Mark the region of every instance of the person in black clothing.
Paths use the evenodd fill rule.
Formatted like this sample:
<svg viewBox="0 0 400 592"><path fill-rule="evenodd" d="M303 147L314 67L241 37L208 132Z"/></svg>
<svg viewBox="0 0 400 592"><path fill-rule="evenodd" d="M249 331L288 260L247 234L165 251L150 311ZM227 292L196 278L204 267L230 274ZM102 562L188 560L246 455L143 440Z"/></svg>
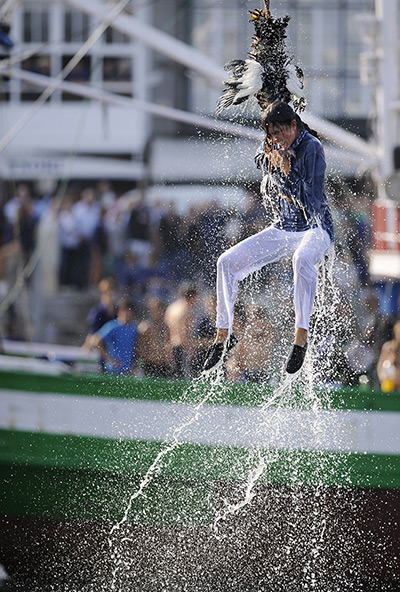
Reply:
<svg viewBox="0 0 400 592"><path fill-rule="evenodd" d="M130 252L136 255L141 263L145 265L148 264L152 249L151 241L150 216L148 208L145 204L143 195L141 195L140 199L132 208L127 226L127 238Z"/></svg>
<svg viewBox="0 0 400 592"><path fill-rule="evenodd" d="M171 202L166 212L162 217L160 221L159 231L161 264L162 266L174 280L179 280L183 277L180 272L180 268L182 261L182 238L181 234L182 220L176 211L173 202Z"/></svg>
<svg viewBox="0 0 400 592"><path fill-rule="evenodd" d="M110 250L109 245L109 240L107 228L105 220L107 212L106 208L102 208L100 214L100 219L94 231L92 242L92 252L93 256L92 271L92 276L95 281L102 277L106 273L108 254Z"/></svg>
<svg viewBox="0 0 400 592"><path fill-rule="evenodd" d="M34 251L36 240L36 230L38 221L33 210L33 199L28 195L23 198L17 212L17 217L16 221L15 234L20 244L23 258L23 265L26 265Z"/></svg>

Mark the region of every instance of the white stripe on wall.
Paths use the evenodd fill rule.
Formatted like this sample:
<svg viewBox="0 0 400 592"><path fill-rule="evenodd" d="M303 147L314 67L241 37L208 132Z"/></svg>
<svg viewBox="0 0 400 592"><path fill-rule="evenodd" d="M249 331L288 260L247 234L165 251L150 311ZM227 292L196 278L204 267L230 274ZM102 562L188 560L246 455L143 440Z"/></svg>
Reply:
<svg viewBox="0 0 400 592"><path fill-rule="evenodd" d="M313 411L278 408L264 411L259 407L205 405L196 416L196 407L192 405L157 401L112 399L99 397L43 394L17 391L0 390L0 428L61 434L142 440L147 441L171 441L175 429L196 418L192 423L182 430L178 439L183 443L194 443L208 445L260 446L265 448L377 453L386 454L400 454L399 430L400 422L400 413L389 412L333 411Z"/></svg>

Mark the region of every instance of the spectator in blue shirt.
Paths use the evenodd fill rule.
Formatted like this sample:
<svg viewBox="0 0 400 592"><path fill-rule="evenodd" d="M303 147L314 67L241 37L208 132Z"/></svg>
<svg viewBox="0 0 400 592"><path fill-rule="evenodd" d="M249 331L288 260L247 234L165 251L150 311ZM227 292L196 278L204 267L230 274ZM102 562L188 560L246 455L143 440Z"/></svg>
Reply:
<svg viewBox="0 0 400 592"><path fill-rule="evenodd" d="M136 357L136 349L138 337L138 330L135 321L135 308L132 302L127 298L123 298L118 305L118 309L117 318L108 322L99 329L92 339L92 346L98 349L104 362L104 369L106 373L113 374L128 374L132 373Z"/></svg>

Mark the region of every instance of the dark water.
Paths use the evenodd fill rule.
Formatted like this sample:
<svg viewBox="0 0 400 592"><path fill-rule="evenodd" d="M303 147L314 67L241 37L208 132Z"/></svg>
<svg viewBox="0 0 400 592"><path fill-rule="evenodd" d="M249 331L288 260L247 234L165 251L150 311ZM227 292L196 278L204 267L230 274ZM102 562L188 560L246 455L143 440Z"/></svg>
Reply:
<svg viewBox="0 0 400 592"><path fill-rule="evenodd" d="M18 585L10 581L8 582L0 582L0 592L7 592L94 592L96 588L89 585L81 588L70 588L67 583L62 583L57 587L31 587L29 583ZM400 584L393 584L379 583L373 584L363 583L340 586L341 592L400 592ZM180 588L174 587L168 588L161 585L159 587L151 585L151 588L143 588L143 591L148 589L154 592L232 592L233 588L231 587L224 589L218 586L214 588L209 586L205 589L200 587L191 588L181 587ZM256 584L252 585L235 587L235 592L286 592L288 589L286 584L264 587L260 586ZM322 588L307 588L307 590L313 590L313 592L329 592L338 590L337 584L333 583L330 585L328 584ZM299 592L306 590L300 583L297 587L293 587L293 582L289 590L295 590ZM140 589L135 587L135 592Z"/></svg>
<svg viewBox="0 0 400 592"><path fill-rule="evenodd" d="M217 537L212 529L194 525L183 528L172 524L163 526L125 523L117 533L110 549L110 524L78 522L65 523L31 519L7 521L1 550L10 574L18 574L19 580L0 583L0 592L400 592L398 553L398 493L392 491L294 487L259 484L255 498L236 515L220 522ZM236 483L219 483L219 491L213 483L213 504L229 499L233 502L242 497Z"/></svg>

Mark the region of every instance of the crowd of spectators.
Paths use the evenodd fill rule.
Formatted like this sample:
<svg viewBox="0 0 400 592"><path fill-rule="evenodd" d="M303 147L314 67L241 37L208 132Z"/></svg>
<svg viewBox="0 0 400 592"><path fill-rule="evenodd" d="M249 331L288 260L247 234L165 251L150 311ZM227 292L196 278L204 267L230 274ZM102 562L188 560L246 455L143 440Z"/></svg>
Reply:
<svg viewBox="0 0 400 592"><path fill-rule="evenodd" d="M141 375L186 377L198 375L207 348L214 338L215 286L216 260L223 250L263 228L268 222L268 215L257 193L249 192L243 208L226 207L217 201L199 203L183 212L178 212L174 202L148 201L145 189L136 189L118 195L108 181L101 181L93 186L70 188L61 199L48 196L34 196L29 184L19 184L14 195L2 207L0 221L0 277L5 275L7 254L18 250L23 266L29 261L35 249L40 226L50 217L57 222L58 280L60 289L86 290L97 285L100 291L100 303L88 315L88 334L84 347L98 349L101 369L106 372L133 371ZM371 245L371 196L366 193L355 194L331 184L331 199L336 231L336 259L333 269L334 298L325 307L326 322L318 349L322 359L329 341L331 355L326 381L342 384L358 384L359 379L377 387L381 381L376 369L382 345L392 338L392 329L400 314L388 314L382 303L382 289L371 281L368 272L368 251ZM264 269L242 283L237 309L235 331L241 339L228 365L228 378L239 381L272 381L287 351L285 336L292 322L291 262L283 262ZM118 329L136 353L128 365L115 359L106 345L114 341L109 332ZM293 336L287 334L288 344ZM125 329L133 325L137 330Z"/></svg>

